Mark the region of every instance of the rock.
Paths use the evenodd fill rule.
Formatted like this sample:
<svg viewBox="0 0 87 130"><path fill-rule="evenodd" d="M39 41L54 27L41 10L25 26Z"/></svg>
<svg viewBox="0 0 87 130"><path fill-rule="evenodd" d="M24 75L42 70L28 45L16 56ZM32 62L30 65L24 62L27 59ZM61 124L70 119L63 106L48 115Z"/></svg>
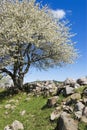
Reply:
<svg viewBox="0 0 87 130"><path fill-rule="evenodd" d="M17 100L12 99L6 102L9 102L7 103L14 104L20 102Z"/></svg>
<svg viewBox="0 0 87 130"><path fill-rule="evenodd" d="M87 105L87 98L83 98L83 102L85 105L86 107Z"/></svg>
<svg viewBox="0 0 87 130"><path fill-rule="evenodd" d="M16 106L15 105L7 104L5 105L5 109L9 109L14 110Z"/></svg>
<svg viewBox="0 0 87 130"><path fill-rule="evenodd" d="M25 115L26 111L24 110L20 112L20 115L23 116Z"/></svg>
<svg viewBox="0 0 87 130"><path fill-rule="evenodd" d="M75 120L70 117L70 114L68 114L65 112L63 112L60 116L58 120L57 126L56 130L78 130L78 125L76 121L75 123Z"/></svg>
<svg viewBox="0 0 87 130"><path fill-rule="evenodd" d="M71 85L69 86L74 87L76 83L76 80L74 79L68 78L64 81L64 85Z"/></svg>
<svg viewBox="0 0 87 130"><path fill-rule="evenodd" d="M86 87L83 91L83 95L86 96L87 96L87 89Z"/></svg>
<svg viewBox="0 0 87 130"><path fill-rule="evenodd" d="M87 108L86 106L83 110L82 115L83 113L83 117L84 115L87 119Z"/></svg>
<svg viewBox="0 0 87 130"><path fill-rule="evenodd" d="M65 86L64 96L65 95L66 96L70 95L74 93L74 88L67 86Z"/></svg>
<svg viewBox="0 0 87 130"><path fill-rule="evenodd" d="M11 105L11 110L13 110L17 107L14 105L12 107Z"/></svg>
<svg viewBox="0 0 87 130"><path fill-rule="evenodd" d="M83 102L80 102L76 103L74 110L75 111L82 111L85 106L81 103Z"/></svg>
<svg viewBox="0 0 87 130"><path fill-rule="evenodd" d="M63 111L64 111L71 114L73 112L73 108L69 106L63 105L62 108L63 106Z"/></svg>
<svg viewBox="0 0 87 130"><path fill-rule="evenodd" d="M53 96L55 97L48 98L47 105L49 107L53 107L57 104L58 98L58 96Z"/></svg>
<svg viewBox="0 0 87 130"><path fill-rule="evenodd" d="M59 85L61 86L58 86L57 91L57 95L64 94L64 91L65 89L63 85Z"/></svg>
<svg viewBox="0 0 87 130"><path fill-rule="evenodd" d="M8 125L3 129L6 130L24 130L23 124L20 122L16 120L10 125Z"/></svg>
<svg viewBox="0 0 87 130"><path fill-rule="evenodd" d="M8 125L3 129L6 130L12 130Z"/></svg>
<svg viewBox="0 0 87 130"><path fill-rule="evenodd" d="M79 88L80 86L78 83L74 84L73 88L74 87L75 88Z"/></svg>
<svg viewBox="0 0 87 130"><path fill-rule="evenodd" d="M44 91L43 93L43 97L47 97L50 96L49 91Z"/></svg>
<svg viewBox="0 0 87 130"><path fill-rule="evenodd" d="M5 114L6 115L10 114L6 111Z"/></svg>
<svg viewBox="0 0 87 130"><path fill-rule="evenodd" d="M87 123L87 118L84 116L82 116L81 121L85 123Z"/></svg>
<svg viewBox="0 0 87 130"><path fill-rule="evenodd" d="M65 103L64 101L64 105L69 106L75 103L75 101L70 98L70 95L69 97L66 101Z"/></svg>
<svg viewBox="0 0 87 130"><path fill-rule="evenodd" d="M51 122L52 121L59 117L61 113L61 107L57 107L51 114L50 117Z"/></svg>
<svg viewBox="0 0 87 130"><path fill-rule="evenodd" d="M77 79L77 83L80 85L87 85L87 77L84 77Z"/></svg>
<svg viewBox="0 0 87 130"><path fill-rule="evenodd" d="M31 100L30 99L30 97L28 97L24 100L27 101Z"/></svg>
<svg viewBox="0 0 87 130"><path fill-rule="evenodd" d="M80 120L82 116L82 111L79 111L75 112L76 119Z"/></svg>
<svg viewBox="0 0 87 130"><path fill-rule="evenodd" d="M17 120L15 120L11 125L12 130L24 130L23 124L19 121Z"/></svg>
<svg viewBox="0 0 87 130"><path fill-rule="evenodd" d="M6 109L10 109L11 108L11 104L6 104L5 107Z"/></svg>
<svg viewBox="0 0 87 130"><path fill-rule="evenodd" d="M81 94L79 93L75 93L73 94L69 97L73 100L77 100L81 99Z"/></svg>

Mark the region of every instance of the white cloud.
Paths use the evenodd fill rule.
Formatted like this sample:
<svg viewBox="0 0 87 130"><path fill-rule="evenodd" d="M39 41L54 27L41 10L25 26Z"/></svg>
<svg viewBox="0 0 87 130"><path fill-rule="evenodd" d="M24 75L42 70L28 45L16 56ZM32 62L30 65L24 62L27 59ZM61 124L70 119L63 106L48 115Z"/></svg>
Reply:
<svg viewBox="0 0 87 130"><path fill-rule="evenodd" d="M51 10L53 15L54 15L55 18L62 19L65 17L66 13L63 9L58 9L56 10Z"/></svg>

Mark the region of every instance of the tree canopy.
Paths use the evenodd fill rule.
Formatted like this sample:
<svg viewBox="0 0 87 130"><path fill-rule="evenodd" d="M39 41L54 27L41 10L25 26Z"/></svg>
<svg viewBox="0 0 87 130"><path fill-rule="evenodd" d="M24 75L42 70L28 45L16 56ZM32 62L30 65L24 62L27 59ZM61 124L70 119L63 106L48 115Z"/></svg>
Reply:
<svg viewBox="0 0 87 130"><path fill-rule="evenodd" d="M72 35L70 32L70 28L67 24L67 22L63 22L59 20L54 18L50 10L46 6L42 8L40 4L35 2L35 0L21 0L23 1L15 0L5 0L0 2L0 72L5 73L7 73L12 79L14 83L14 85L22 87L24 75L29 71L30 66L36 67L39 69L46 69L50 67L59 66L60 66L64 65L68 63L72 63L77 56L77 53L75 48L71 39Z"/></svg>

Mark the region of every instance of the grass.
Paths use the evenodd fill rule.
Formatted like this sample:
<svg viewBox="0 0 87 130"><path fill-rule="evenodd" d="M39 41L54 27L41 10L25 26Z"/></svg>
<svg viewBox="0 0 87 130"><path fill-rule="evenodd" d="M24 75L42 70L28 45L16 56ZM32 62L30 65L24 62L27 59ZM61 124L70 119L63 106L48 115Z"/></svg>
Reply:
<svg viewBox="0 0 87 130"><path fill-rule="evenodd" d="M48 98L44 98L43 96L36 97L36 96L29 95L23 92L22 94L22 92L16 95L10 96L6 96L2 98L3 95L1 94L5 94L4 89L0 89L0 97L1 95L0 104L0 130L4 130L4 127L7 125L11 125L14 120L18 120L23 123L24 127L24 130L53 130L55 129L57 124L57 120L52 122L50 121L50 117L51 111L52 113L55 108L48 108L46 107L46 103ZM79 122L78 128L79 126L78 130L87 130L87 124L83 123L84 122ZM60 94L59 96L58 103L60 106L62 102L65 98L64 96ZM11 104L12 106L16 106L13 110L11 109L6 109L5 106L7 104ZM75 91L81 94L84 88L83 86L79 88ZM25 116L24 114L23 116L19 113L23 111L24 110L26 111Z"/></svg>
<svg viewBox="0 0 87 130"><path fill-rule="evenodd" d="M43 98L42 96L38 97L29 96L28 97L26 93L21 93L12 97L8 97L2 100L0 106L0 130L3 130L6 125L11 124L14 120L18 120L23 123L24 126L24 130L53 130L56 126L56 122L51 122L50 119L50 115L53 110L53 108L49 108L43 107L46 105L47 99L48 98ZM10 109L6 109L5 106L7 103L8 105L11 100L19 101L17 102L12 102L9 104L14 105L17 107L14 110ZM26 112L24 116L20 115L21 110L22 111L25 110ZM28 101L26 101L26 98L30 98L30 100ZM7 112L9 114L4 114Z"/></svg>
<svg viewBox="0 0 87 130"><path fill-rule="evenodd" d="M86 87L87 89L87 86L82 86L75 89L76 94L77 93L80 93L81 94Z"/></svg>
<svg viewBox="0 0 87 130"><path fill-rule="evenodd" d="M87 124L83 122L79 122L79 130L87 130Z"/></svg>
<svg viewBox="0 0 87 130"><path fill-rule="evenodd" d="M62 101L66 98L61 94L60 93L58 101L56 102L61 105Z"/></svg>

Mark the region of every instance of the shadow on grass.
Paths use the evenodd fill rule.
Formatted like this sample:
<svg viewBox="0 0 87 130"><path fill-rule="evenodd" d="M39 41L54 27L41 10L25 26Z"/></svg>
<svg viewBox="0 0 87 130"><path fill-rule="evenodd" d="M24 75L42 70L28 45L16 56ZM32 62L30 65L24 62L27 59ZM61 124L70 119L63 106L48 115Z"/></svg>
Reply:
<svg viewBox="0 0 87 130"><path fill-rule="evenodd" d="M0 92L0 102L7 98L9 98L19 93L19 92L18 88L12 87L8 88L5 89Z"/></svg>
<svg viewBox="0 0 87 130"><path fill-rule="evenodd" d="M46 103L41 109L42 110L49 109L49 108Z"/></svg>

